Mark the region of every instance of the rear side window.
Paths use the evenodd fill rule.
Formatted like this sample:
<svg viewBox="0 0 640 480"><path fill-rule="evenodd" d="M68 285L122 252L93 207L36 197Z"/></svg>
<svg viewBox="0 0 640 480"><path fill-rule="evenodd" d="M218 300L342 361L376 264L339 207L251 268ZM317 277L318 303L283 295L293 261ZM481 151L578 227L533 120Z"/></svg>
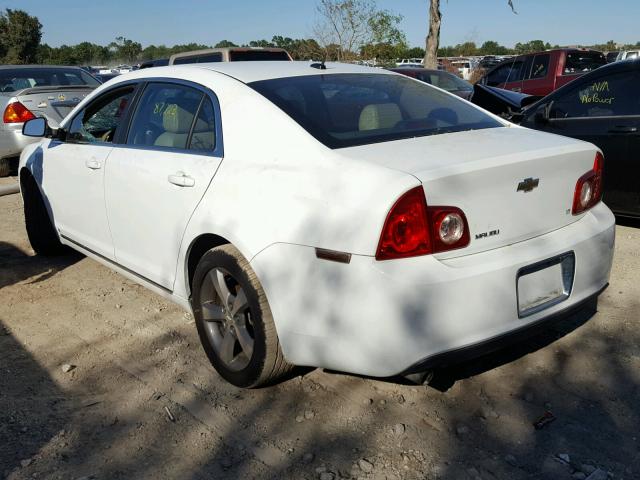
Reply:
<svg viewBox="0 0 640 480"><path fill-rule="evenodd" d="M565 66L563 71L565 75L588 72L594 70L607 63L603 53L586 51L587 52L578 51L573 52L567 52Z"/></svg>
<svg viewBox="0 0 640 480"><path fill-rule="evenodd" d="M180 85L160 84L149 84L145 89L139 101L138 106L133 118L127 141L127 145L164 147L184 150L193 145L196 150L213 150L214 134L213 108L204 107L205 111L201 111L206 102L211 103L200 91ZM197 134L197 147L193 142L193 137Z"/></svg>
<svg viewBox="0 0 640 480"><path fill-rule="evenodd" d="M626 57L626 59L636 58L638 56L638 52L629 52Z"/></svg>
<svg viewBox="0 0 640 480"><path fill-rule="evenodd" d="M536 79L545 78L547 75L549 70L550 56L549 54L545 54L541 55L536 55L533 61L531 72L529 79Z"/></svg>
<svg viewBox="0 0 640 480"><path fill-rule="evenodd" d="M498 86L506 82L512 67L514 61L509 61L508 63L502 64L489 73L487 77L486 84L489 86Z"/></svg>
<svg viewBox="0 0 640 480"><path fill-rule="evenodd" d="M524 62L521 58L517 60L515 60L513 64L506 83L520 81L524 78Z"/></svg>
<svg viewBox="0 0 640 480"><path fill-rule="evenodd" d="M289 61L290 59L285 51L245 50L236 51L231 50L229 53L229 60L232 61Z"/></svg>
<svg viewBox="0 0 640 480"><path fill-rule="evenodd" d="M184 64L203 63L218 62L222 62L222 54L219 52L207 54L179 57L174 60L173 64L176 65Z"/></svg>
<svg viewBox="0 0 640 480"><path fill-rule="evenodd" d="M330 148L339 148L407 138L469 130L502 127L501 123L474 107L433 87L400 75L376 74L333 74L329 75L314 75L267 80L250 83L251 87L273 102L317 139Z"/></svg>

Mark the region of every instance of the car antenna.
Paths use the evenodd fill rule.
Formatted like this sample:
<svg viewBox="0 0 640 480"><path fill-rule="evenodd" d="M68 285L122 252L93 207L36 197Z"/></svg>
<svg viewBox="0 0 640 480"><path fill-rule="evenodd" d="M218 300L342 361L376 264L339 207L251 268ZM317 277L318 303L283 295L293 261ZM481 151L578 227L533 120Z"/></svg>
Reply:
<svg viewBox="0 0 640 480"><path fill-rule="evenodd" d="M315 62L310 64L310 65L312 68L316 68L322 70L326 70L327 68L325 64L327 55L325 51L325 53L324 57L321 62Z"/></svg>

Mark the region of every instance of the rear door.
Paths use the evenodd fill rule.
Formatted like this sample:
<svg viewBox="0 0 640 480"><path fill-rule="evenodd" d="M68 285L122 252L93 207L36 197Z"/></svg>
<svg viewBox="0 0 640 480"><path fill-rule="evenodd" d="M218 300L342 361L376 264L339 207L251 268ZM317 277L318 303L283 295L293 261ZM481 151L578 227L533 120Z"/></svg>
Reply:
<svg viewBox="0 0 640 480"><path fill-rule="evenodd" d="M210 183L222 159L222 141L219 108L215 95L195 85L182 83L154 82L147 84L139 97L131 122L125 145L115 147L110 157L105 181L106 205L118 263L148 280L168 290L172 289L175 276L178 253L184 231L192 214Z"/></svg>
<svg viewBox="0 0 640 480"><path fill-rule="evenodd" d="M114 259L113 244L106 215L104 191L104 174L107 162L114 143L122 133L122 123L134 94L135 85L129 85L111 90L100 95L75 116L71 122L64 140L54 139L44 149L43 176L43 188L51 203L55 223L62 236L68 240L109 259Z"/></svg>
<svg viewBox="0 0 640 480"><path fill-rule="evenodd" d="M592 77L587 81L577 81L575 87L552 99L549 122L545 124L535 123L535 112L530 115L522 125L591 142L600 148L605 156L604 181L604 200L615 212L624 213L640 214L640 188L638 182L639 169L638 164L638 132L640 128L640 98L637 94L637 86L640 79L636 71L627 71L607 75ZM545 108L542 104L539 109Z"/></svg>

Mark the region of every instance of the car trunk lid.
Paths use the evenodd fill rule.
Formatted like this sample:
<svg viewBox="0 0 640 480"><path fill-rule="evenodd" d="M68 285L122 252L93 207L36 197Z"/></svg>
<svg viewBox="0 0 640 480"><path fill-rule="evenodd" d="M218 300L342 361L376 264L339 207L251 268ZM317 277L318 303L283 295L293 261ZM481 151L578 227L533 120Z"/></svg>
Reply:
<svg viewBox="0 0 640 480"><path fill-rule="evenodd" d="M501 247L532 238L563 227L579 219L571 211L577 179L593 167L596 149L590 144L563 137L541 133L518 127L507 127L437 135L342 149L341 154L375 163L411 174L422 182L428 205L454 206L463 210L469 223L471 243L463 249L438 254L438 258L451 258Z"/></svg>
<svg viewBox="0 0 640 480"><path fill-rule="evenodd" d="M43 116L60 123L64 117L90 93L93 91L93 87L83 86L54 86L50 87L34 87L15 92L11 95L37 116Z"/></svg>

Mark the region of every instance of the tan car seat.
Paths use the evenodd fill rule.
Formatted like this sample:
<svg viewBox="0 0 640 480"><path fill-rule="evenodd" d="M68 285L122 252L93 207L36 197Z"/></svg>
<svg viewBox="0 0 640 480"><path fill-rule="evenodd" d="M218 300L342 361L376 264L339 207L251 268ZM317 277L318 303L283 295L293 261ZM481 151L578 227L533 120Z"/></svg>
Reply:
<svg viewBox="0 0 640 480"><path fill-rule="evenodd" d="M397 104L393 103L386 103L382 104L371 104L366 106L362 111L359 118L359 131L393 128L397 123L403 120L401 112Z"/></svg>
<svg viewBox="0 0 640 480"><path fill-rule="evenodd" d="M163 127L166 131L158 136L153 145L178 148L187 148L186 144L193 121L194 114L182 108L176 104L168 104L163 114ZM213 130L204 120L199 119L195 127L191 143L194 149L203 150L212 150L215 143L215 134Z"/></svg>

